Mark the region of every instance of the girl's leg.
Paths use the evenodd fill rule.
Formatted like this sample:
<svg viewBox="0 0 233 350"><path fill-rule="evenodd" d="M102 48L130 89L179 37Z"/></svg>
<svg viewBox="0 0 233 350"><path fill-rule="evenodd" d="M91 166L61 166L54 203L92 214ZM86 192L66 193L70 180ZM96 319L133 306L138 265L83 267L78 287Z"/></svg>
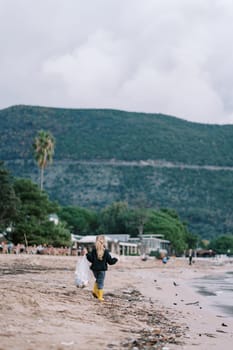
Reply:
<svg viewBox="0 0 233 350"><path fill-rule="evenodd" d="M101 290L104 288L105 272L106 271L100 271L96 272L96 276L95 274L97 285L98 285L98 289L102 289Z"/></svg>
<svg viewBox="0 0 233 350"><path fill-rule="evenodd" d="M93 287L92 294L95 298L98 298L98 292L97 277L97 273L93 271L94 276L96 280Z"/></svg>
<svg viewBox="0 0 233 350"><path fill-rule="evenodd" d="M96 273L96 280L98 288L98 298L100 301L104 301L103 295L103 291L105 275L105 271L100 271Z"/></svg>

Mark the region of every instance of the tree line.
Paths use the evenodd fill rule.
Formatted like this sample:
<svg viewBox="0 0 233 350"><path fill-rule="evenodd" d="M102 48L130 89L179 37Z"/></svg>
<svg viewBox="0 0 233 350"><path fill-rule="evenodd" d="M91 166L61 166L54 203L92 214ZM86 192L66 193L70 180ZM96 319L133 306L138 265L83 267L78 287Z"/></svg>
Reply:
<svg viewBox="0 0 233 350"><path fill-rule="evenodd" d="M14 178L1 161L0 166L0 227L2 232L5 232L7 239L15 244L27 242L28 245L36 245L43 244L56 246L71 246L71 233L78 235L93 235L101 233L108 234L128 234L132 237L137 237L141 234L147 234L152 233L163 234L165 239L169 239L172 243L172 249L177 253L182 253L184 249L191 245L196 245L196 237L189 233L185 224L180 221L177 215L174 211L166 209L158 211L157 210L141 208L129 208L128 204L124 202L115 202L99 211L89 209L76 206L61 207L57 202L50 201L47 193L29 179L24 179ZM58 224L54 224L50 219L50 214L57 214L59 220Z"/></svg>

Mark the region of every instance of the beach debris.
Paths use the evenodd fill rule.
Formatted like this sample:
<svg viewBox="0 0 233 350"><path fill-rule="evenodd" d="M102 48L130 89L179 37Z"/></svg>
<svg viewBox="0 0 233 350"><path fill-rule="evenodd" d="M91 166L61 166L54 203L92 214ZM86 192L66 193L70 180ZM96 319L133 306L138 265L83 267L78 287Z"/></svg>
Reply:
<svg viewBox="0 0 233 350"><path fill-rule="evenodd" d="M216 332L222 333L226 333L228 332L218 329L217 328Z"/></svg>
<svg viewBox="0 0 233 350"><path fill-rule="evenodd" d="M155 349L159 350L166 349L168 344L174 344L179 345L183 344L184 334L186 333L186 329L175 321L176 317L175 315L176 311L170 313L167 309L157 307L159 306L149 298L143 297L138 290L134 288L133 288L119 290L113 293L114 297L105 307L107 318L114 323L120 322L123 327L123 331L132 336L121 341L119 348L133 350L148 350ZM131 303L127 302L129 298L133 301ZM114 349L114 345L112 343L110 348ZM108 293L108 297L110 300L110 296Z"/></svg>
<svg viewBox="0 0 233 350"><path fill-rule="evenodd" d="M199 305L199 301L197 301L193 302L185 303L185 305Z"/></svg>
<svg viewBox="0 0 233 350"><path fill-rule="evenodd" d="M74 345L74 341L69 341L71 342L61 342L61 345L67 346L71 346Z"/></svg>
<svg viewBox="0 0 233 350"><path fill-rule="evenodd" d="M174 281L173 280L173 285L176 286L178 286L178 284Z"/></svg>
<svg viewBox="0 0 233 350"><path fill-rule="evenodd" d="M228 327L228 325L224 323L222 323L221 326L226 327Z"/></svg>
<svg viewBox="0 0 233 350"><path fill-rule="evenodd" d="M145 254L144 253L141 257L142 262L143 261L147 261L148 260L148 256Z"/></svg>
<svg viewBox="0 0 233 350"><path fill-rule="evenodd" d="M211 333L204 333L202 334L212 338L216 338L216 335L215 335Z"/></svg>

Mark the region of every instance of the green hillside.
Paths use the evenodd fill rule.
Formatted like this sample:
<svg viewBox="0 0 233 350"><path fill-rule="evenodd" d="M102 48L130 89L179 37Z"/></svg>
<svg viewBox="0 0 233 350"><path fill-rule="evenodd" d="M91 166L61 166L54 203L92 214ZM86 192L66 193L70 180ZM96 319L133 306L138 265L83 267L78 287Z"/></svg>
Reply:
<svg viewBox="0 0 233 350"><path fill-rule="evenodd" d="M148 207L158 208L167 207L176 209L183 220L187 221L192 232L201 234L205 239L227 232L233 232L233 192L232 188L233 178L233 125L207 125L188 122L174 117L157 114L134 113L114 110L74 109L63 109L27 106L14 106L0 111L0 158L12 172L14 176L29 177L38 183L38 170L33 158L32 143L38 131L42 129L51 132L56 140L54 163L45 170L45 188L51 199L56 199L63 205L76 205L92 208L101 208L115 201L124 200L133 206L141 200Z"/></svg>

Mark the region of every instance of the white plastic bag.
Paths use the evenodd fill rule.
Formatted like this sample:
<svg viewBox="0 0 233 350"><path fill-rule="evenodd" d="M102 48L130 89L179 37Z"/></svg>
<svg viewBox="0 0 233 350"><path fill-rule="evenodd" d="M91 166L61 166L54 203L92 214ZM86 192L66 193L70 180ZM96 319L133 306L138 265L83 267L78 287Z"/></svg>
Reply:
<svg viewBox="0 0 233 350"><path fill-rule="evenodd" d="M85 255L78 260L76 267L75 274L75 283L77 287L82 288L86 287L88 284L90 280L90 270L89 263Z"/></svg>

